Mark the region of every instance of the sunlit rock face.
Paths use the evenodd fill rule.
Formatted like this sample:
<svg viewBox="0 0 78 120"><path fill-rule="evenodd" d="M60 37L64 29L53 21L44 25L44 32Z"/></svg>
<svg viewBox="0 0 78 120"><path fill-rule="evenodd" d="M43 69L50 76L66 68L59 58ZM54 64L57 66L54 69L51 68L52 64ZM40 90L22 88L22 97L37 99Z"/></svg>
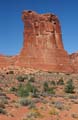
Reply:
<svg viewBox="0 0 78 120"><path fill-rule="evenodd" d="M22 15L22 19L24 23L24 30L23 34L24 36L23 46L19 54L15 56L6 56L0 55L0 70L2 70L2 68L13 67L18 67L32 68L40 70L43 70L55 72L78 72L78 53L70 55L64 50L64 48L62 40L62 36L61 27L57 16L53 14L37 14L36 12L30 11L23 11Z"/></svg>
<svg viewBox="0 0 78 120"><path fill-rule="evenodd" d="M78 52L74 53L73 52L70 56L70 60L72 64L74 71L74 72L78 72Z"/></svg>
<svg viewBox="0 0 78 120"><path fill-rule="evenodd" d="M0 55L0 67L4 67L8 65L8 62L6 57L2 55Z"/></svg>
<svg viewBox="0 0 78 120"><path fill-rule="evenodd" d="M47 70L63 72L71 72L73 71L70 63L69 56L65 50L64 49L62 40L62 36L60 24L58 18L53 14L37 14L36 12L30 11L24 11L22 15L22 19L24 23L24 38L23 47L19 56L19 59L16 63L16 65L24 66L34 68L43 70Z"/></svg>
<svg viewBox="0 0 78 120"><path fill-rule="evenodd" d="M0 71L2 67L2 69L6 67L8 68L10 66L14 66L16 61L17 61L18 57L16 56L5 56L1 54L0 55Z"/></svg>

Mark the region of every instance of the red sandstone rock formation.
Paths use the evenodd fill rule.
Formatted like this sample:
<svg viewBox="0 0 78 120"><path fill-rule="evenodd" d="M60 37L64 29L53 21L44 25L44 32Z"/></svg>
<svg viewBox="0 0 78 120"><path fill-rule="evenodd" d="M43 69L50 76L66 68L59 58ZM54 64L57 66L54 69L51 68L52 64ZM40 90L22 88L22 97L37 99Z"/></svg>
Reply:
<svg viewBox="0 0 78 120"><path fill-rule="evenodd" d="M37 69L46 70L56 71L65 72L72 72L72 70L68 54L67 53L64 49L62 41L61 29L59 21L57 17L53 14L37 14L36 12L30 11L24 11L22 17L24 24L24 38L23 49L22 49L20 54L19 59L17 62L17 65L27 66L28 67L32 67Z"/></svg>
<svg viewBox="0 0 78 120"><path fill-rule="evenodd" d="M4 67L7 66L8 63L6 57L2 55L0 55L0 67Z"/></svg>
<svg viewBox="0 0 78 120"><path fill-rule="evenodd" d="M24 67L33 68L37 69L50 71L57 72L74 72L78 71L78 56L74 55L74 54L69 56L67 52L65 51L63 46L62 39L61 27L59 22L58 17L53 14L37 14L36 12L30 11L24 11L22 15L22 17L24 24L24 38L23 47L19 55L18 56L8 57L0 55L0 68L2 67L13 66Z"/></svg>
<svg viewBox="0 0 78 120"><path fill-rule="evenodd" d="M14 65L18 58L18 56L5 56L1 54L0 57L0 68L9 67L10 66L14 66Z"/></svg>
<svg viewBox="0 0 78 120"><path fill-rule="evenodd" d="M74 69L74 71L78 72L78 52L76 53L72 53L70 56L70 60Z"/></svg>

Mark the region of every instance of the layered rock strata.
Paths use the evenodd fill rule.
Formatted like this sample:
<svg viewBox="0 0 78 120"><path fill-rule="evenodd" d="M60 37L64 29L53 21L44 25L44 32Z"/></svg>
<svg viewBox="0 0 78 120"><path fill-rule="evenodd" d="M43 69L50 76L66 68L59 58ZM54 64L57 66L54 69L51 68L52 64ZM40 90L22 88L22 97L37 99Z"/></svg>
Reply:
<svg viewBox="0 0 78 120"><path fill-rule="evenodd" d="M65 50L64 49L63 43L62 40L62 36L60 24L58 18L58 17L53 14L37 14L36 12L30 11L24 11L22 15L22 17L24 24L24 40L23 47L20 54L18 64L24 66L36 68L44 70L60 71L65 72L70 71L68 72L72 71L72 68L70 63L69 56Z"/></svg>
<svg viewBox="0 0 78 120"><path fill-rule="evenodd" d="M68 55L68 54L64 49L63 43L62 40L62 35L61 28L59 20L57 16L53 14L37 14L36 12L30 11L23 11L22 18L22 19L24 23L24 36L23 47L20 53L16 56L8 57L0 55L0 67L14 66L30 68L34 68L34 69L50 71L57 72L74 72L78 71L78 66L77 68L78 63L78 59L75 58L78 58L72 55ZM74 60L75 62L72 61Z"/></svg>

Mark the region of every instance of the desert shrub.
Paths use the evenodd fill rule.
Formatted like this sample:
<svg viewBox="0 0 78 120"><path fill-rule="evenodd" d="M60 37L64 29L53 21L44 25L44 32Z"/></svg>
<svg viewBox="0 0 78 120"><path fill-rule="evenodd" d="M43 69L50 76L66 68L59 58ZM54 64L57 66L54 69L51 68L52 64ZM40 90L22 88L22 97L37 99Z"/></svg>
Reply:
<svg viewBox="0 0 78 120"><path fill-rule="evenodd" d="M8 104L8 99L10 98L6 97L4 97L3 96L2 101L4 104Z"/></svg>
<svg viewBox="0 0 78 120"><path fill-rule="evenodd" d="M57 85L64 85L64 82L62 78L57 81Z"/></svg>
<svg viewBox="0 0 78 120"><path fill-rule="evenodd" d="M58 101L54 103L54 106L58 109L63 110L64 108L64 106L62 102Z"/></svg>
<svg viewBox="0 0 78 120"><path fill-rule="evenodd" d="M22 76L18 76L17 79L19 82L24 82L25 78Z"/></svg>
<svg viewBox="0 0 78 120"><path fill-rule="evenodd" d="M14 74L14 71L10 70L12 71L7 72L10 74Z"/></svg>
<svg viewBox="0 0 78 120"><path fill-rule="evenodd" d="M11 93L12 92L16 92L17 90L17 88L13 86L13 87L10 88Z"/></svg>
<svg viewBox="0 0 78 120"><path fill-rule="evenodd" d="M26 74L22 76L25 77L23 78L28 80L28 75Z"/></svg>
<svg viewBox="0 0 78 120"><path fill-rule="evenodd" d="M52 108L49 112L50 115L58 115L58 113L56 109L54 108Z"/></svg>
<svg viewBox="0 0 78 120"><path fill-rule="evenodd" d="M5 108L5 104L1 101L0 102L0 108Z"/></svg>
<svg viewBox="0 0 78 120"><path fill-rule="evenodd" d="M0 92L0 98L2 96L6 97L6 94L2 92Z"/></svg>
<svg viewBox="0 0 78 120"><path fill-rule="evenodd" d="M26 117L27 119L26 120L30 119L28 120L34 120L38 118L42 118L42 116L38 110L33 110L29 112Z"/></svg>
<svg viewBox="0 0 78 120"><path fill-rule="evenodd" d="M19 100L19 103L23 106L27 106L31 104L32 104L33 101L29 99L25 98L23 98Z"/></svg>
<svg viewBox="0 0 78 120"><path fill-rule="evenodd" d="M31 104L29 104L28 108L31 109L36 109L36 106L34 101L32 101Z"/></svg>
<svg viewBox="0 0 78 120"><path fill-rule="evenodd" d="M35 81L35 77L31 77L29 80L30 82L34 82Z"/></svg>
<svg viewBox="0 0 78 120"><path fill-rule="evenodd" d="M0 114L6 114L6 111L2 108L0 108Z"/></svg>
<svg viewBox="0 0 78 120"><path fill-rule="evenodd" d="M50 88L48 88L47 93L50 94L55 94L54 88L52 87Z"/></svg>
<svg viewBox="0 0 78 120"><path fill-rule="evenodd" d="M22 97L29 96L29 95L31 92L33 96L35 96L37 91L38 91L36 87L29 82L24 86L23 85L19 86L18 91L18 95Z"/></svg>
<svg viewBox="0 0 78 120"><path fill-rule="evenodd" d="M75 88L73 84L73 82L74 81L70 80L68 81L67 82L65 88L66 89L64 89L66 93L73 93L74 92L74 88Z"/></svg>
<svg viewBox="0 0 78 120"><path fill-rule="evenodd" d="M21 97L25 97L29 95L29 93L27 89L23 86L19 86L17 93L17 95Z"/></svg>
<svg viewBox="0 0 78 120"><path fill-rule="evenodd" d="M70 99L78 99L78 96L74 95L70 95L70 93L68 97Z"/></svg>
<svg viewBox="0 0 78 120"><path fill-rule="evenodd" d="M50 85L56 85L56 83L53 79L50 83L52 84Z"/></svg>
<svg viewBox="0 0 78 120"><path fill-rule="evenodd" d="M28 75L24 74L25 75L20 75L15 78L20 82L24 82L24 80L28 80Z"/></svg>
<svg viewBox="0 0 78 120"><path fill-rule="evenodd" d="M7 74L14 74L14 72L15 71L11 70L7 72L5 73Z"/></svg>
<svg viewBox="0 0 78 120"><path fill-rule="evenodd" d="M26 87L29 93L30 92L34 94L36 94L37 90L38 91L36 87L29 82L26 84Z"/></svg>
<svg viewBox="0 0 78 120"><path fill-rule="evenodd" d="M23 106L28 106L29 109L35 109L36 108L34 100L27 98L23 98L19 100L19 103Z"/></svg>
<svg viewBox="0 0 78 120"><path fill-rule="evenodd" d="M55 92L53 87L49 87L48 83L46 82L44 82L43 87L43 91L49 94L54 94Z"/></svg>
<svg viewBox="0 0 78 120"><path fill-rule="evenodd" d="M3 90L0 86L0 91L4 91Z"/></svg>
<svg viewBox="0 0 78 120"><path fill-rule="evenodd" d="M8 104L8 100L7 100L6 96L1 96L0 99L0 108L5 108L5 104Z"/></svg>
<svg viewBox="0 0 78 120"><path fill-rule="evenodd" d="M47 82L44 82L43 87L44 91L46 92L47 91L49 87Z"/></svg>

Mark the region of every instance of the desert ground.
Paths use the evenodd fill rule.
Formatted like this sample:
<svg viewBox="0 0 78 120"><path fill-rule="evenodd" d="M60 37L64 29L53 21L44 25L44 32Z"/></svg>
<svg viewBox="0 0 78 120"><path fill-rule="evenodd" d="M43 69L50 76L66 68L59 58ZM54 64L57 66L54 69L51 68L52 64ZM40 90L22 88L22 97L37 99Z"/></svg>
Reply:
<svg viewBox="0 0 78 120"><path fill-rule="evenodd" d="M57 72L57 73L47 71L43 71L31 69L26 69L22 68L22 70L19 68L7 68L9 69L4 69L0 71L0 120L78 120L78 74L70 73L61 73Z"/></svg>

